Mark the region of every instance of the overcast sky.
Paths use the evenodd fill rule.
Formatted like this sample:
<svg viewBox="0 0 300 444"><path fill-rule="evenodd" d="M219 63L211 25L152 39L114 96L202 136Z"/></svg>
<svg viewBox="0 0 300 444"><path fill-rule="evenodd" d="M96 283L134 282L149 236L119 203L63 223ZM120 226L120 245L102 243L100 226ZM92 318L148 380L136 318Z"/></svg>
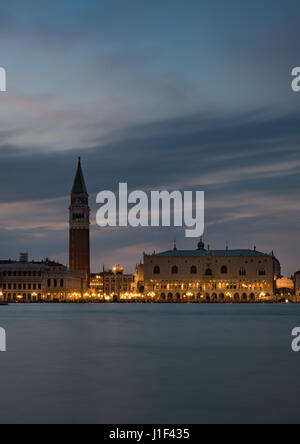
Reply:
<svg viewBox="0 0 300 444"><path fill-rule="evenodd" d="M187 0L52 0L14 0L0 5L0 65L6 69L8 93L0 94L0 236L1 258L17 258L19 251L29 251L31 258L50 257L66 263L68 259L68 214L69 196L76 168L77 156L81 156L92 209L92 263L95 270L121 262L130 272L144 252L163 251L170 248L175 237L181 249L196 248L197 240L185 239L184 229L127 229L121 228L101 229L95 225L96 193L102 190L116 190L118 182L128 182L130 189L202 190L206 192L206 217L205 240L213 248L224 248L228 240L230 248L257 248L264 252L274 251L282 264L285 275L300 269L300 175L300 95L291 91L291 72L293 67L300 66L299 29L300 4L298 0L254 0L248 3L237 0Z"/></svg>

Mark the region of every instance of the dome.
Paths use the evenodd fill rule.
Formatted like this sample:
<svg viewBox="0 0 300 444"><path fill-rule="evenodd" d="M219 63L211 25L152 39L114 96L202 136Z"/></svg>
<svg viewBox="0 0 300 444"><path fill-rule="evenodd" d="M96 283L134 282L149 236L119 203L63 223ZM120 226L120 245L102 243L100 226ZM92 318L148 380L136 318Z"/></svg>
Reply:
<svg viewBox="0 0 300 444"><path fill-rule="evenodd" d="M202 238L201 238L199 243L198 244L198 250L204 250L205 249L205 245Z"/></svg>

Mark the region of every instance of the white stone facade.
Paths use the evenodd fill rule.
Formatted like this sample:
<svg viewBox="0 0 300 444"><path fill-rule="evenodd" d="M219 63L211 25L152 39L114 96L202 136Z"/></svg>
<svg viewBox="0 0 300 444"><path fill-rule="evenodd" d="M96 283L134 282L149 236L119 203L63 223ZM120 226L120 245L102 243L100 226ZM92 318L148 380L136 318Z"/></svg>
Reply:
<svg viewBox="0 0 300 444"><path fill-rule="evenodd" d="M58 302L67 301L73 293L82 294L82 277L79 273L67 271L67 268L63 265L48 261L40 262L26 262L4 261L0 265L0 289L1 299L7 302L39 302L46 301L51 302L56 301Z"/></svg>
<svg viewBox="0 0 300 444"><path fill-rule="evenodd" d="M276 280L280 274L280 264L273 254L266 254L253 250L206 250L200 242L200 249L193 251L179 251L175 249L164 253L144 256L144 293L150 297L164 301L176 301L219 302L252 302L271 299L276 295Z"/></svg>

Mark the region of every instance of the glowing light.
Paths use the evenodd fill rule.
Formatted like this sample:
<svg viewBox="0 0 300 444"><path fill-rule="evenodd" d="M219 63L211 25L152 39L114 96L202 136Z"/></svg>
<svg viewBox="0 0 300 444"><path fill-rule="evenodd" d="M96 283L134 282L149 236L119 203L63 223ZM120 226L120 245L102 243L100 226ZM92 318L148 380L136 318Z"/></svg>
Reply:
<svg viewBox="0 0 300 444"><path fill-rule="evenodd" d="M124 269L120 264L117 265L112 268L112 270L115 274L116 272L121 273L125 270Z"/></svg>

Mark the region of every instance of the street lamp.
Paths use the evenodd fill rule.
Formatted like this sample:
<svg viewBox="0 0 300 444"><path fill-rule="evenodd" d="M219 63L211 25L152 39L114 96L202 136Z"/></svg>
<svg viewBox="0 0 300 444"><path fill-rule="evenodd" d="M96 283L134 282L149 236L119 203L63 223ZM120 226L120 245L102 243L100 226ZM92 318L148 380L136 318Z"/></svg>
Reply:
<svg viewBox="0 0 300 444"><path fill-rule="evenodd" d="M121 291L120 286L120 277L123 273L124 269L119 263L118 265L114 266L112 270L114 272L116 279L117 289L117 293L118 301L120 301L120 295Z"/></svg>

